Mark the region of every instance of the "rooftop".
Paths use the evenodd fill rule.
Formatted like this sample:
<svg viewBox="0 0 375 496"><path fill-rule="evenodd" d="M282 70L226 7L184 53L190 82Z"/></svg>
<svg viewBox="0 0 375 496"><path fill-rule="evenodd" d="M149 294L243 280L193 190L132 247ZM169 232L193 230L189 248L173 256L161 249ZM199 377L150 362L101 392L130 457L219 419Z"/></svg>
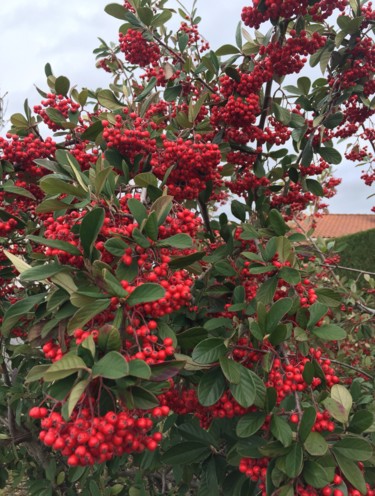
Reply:
<svg viewBox="0 0 375 496"><path fill-rule="evenodd" d="M375 214L324 214L322 217L316 218L316 227L313 235L314 237L335 238L373 229L375 229ZM303 224L303 228L307 230L311 226L311 222L308 217Z"/></svg>

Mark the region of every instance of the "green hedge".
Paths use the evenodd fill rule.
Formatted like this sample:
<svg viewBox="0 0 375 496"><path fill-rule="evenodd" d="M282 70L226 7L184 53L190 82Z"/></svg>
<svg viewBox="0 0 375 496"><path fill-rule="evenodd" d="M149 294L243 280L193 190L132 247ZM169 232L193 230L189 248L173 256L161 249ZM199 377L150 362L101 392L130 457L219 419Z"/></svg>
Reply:
<svg viewBox="0 0 375 496"><path fill-rule="evenodd" d="M354 268L366 271L375 272L375 229L370 230L342 237L337 239L337 247L345 245L344 249L340 253L341 260L339 265L347 267ZM339 272L349 278L353 278L353 272L350 276L350 272L342 270Z"/></svg>

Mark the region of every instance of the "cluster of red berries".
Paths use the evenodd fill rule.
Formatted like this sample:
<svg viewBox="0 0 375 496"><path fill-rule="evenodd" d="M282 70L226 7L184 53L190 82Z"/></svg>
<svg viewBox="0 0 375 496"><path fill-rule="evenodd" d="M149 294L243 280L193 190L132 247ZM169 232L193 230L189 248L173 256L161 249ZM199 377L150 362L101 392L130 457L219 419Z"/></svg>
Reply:
<svg viewBox="0 0 375 496"><path fill-rule="evenodd" d="M110 460L115 456L120 456L127 453L140 453L145 450L154 451L158 447L163 435L159 432L149 434L155 423L149 418L139 416L128 411L117 413L110 411L103 416L93 417L89 408L84 408L79 413L73 412L70 420L65 421L59 413L53 412L48 415L48 409L35 407L30 410L29 414L32 418L41 419L41 431L39 435L40 440L47 446L57 451L67 458L68 466L82 466L93 465L97 463L103 463ZM160 408L157 412L159 416L169 414L166 409Z"/></svg>
<svg viewBox="0 0 375 496"><path fill-rule="evenodd" d="M34 162L34 160L53 156L56 150L56 143L49 137L43 140L31 133L25 137L21 137L15 134L7 133L6 136L7 139L0 137L0 160L10 161L17 169L39 177L44 174L44 170L37 166Z"/></svg>
<svg viewBox="0 0 375 496"><path fill-rule="evenodd" d="M217 123L221 121L225 124L239 128L246 127L255 123L257 115L260 115L259 98L257 94L250 94L246 98L236 97L234 95L230 95L224 107L217 106L212 109L211 121L213 125L217 125Z"/></svg>
<svg viewBox="0 0 375 496"><path fill-rule="evenodd" d="M259 50L259 54L268 56L272 64L274 72L279 76L300 72L307 60L307 55L311 55L324 46L326 42L326 37L322 36L317 31L312 34L311 38L307 36L307 32L303 30L297 35L296 30L291 30L291 35L282 46L277 42L270 43L266 46L261 46Z"/></svg>
<svg viewBox="0 0 375 496"><path fill-rule="evenodd" d="M273 362L272 367L268 377L267 387L273 387L276 389L278 402L281 402L285 397L294 392L301 392L305 390L309 387L304 378L303 373L306 363L310 363L309 359L305 357L302 357L298 360L292 356L287 363L277 358ZM339 382L339 379L330 365L330 361L327 359L320 359L321 353L317 353L316 350L312 350L315 356L315 358L320 364L324 374L328 388ZM322 383L321 379L317 377L313 377L310 387L314 389Z"/></svg>
<svg viewBox="0 0 375 496"><path fill-rule="evenodd" d="M258 29L261 23L270 20L275 21L280 17L287 19L300 15L303 16L307 13L308 0L304 0L300 1L296 0L265 0L261 9L261 0L253 0L253 6L244 7L242 11L242 19L245 25L251 27Z"/></svg>
<svg viewBox="0 0 375 496"><path fill-rule="evenodd" d="M164 239L176 234L184 233L190 235L194 240L202 224L202 219L190 210L186 209L182 207L177 207L177 210L173 216L170 215L166 217L165 223L159 227L159 238Z"/></svg>
<svg viewBox="0 0 375 496"><path fill-rule="evenodd" d="M102 121L103 127L105 128L102 134L105 141L106 141L108 148L113 148L117 150L127 159L128 163L133 164L136 158L141 158L140 165L142 167L143 161L151 154L155 152L156 146L156 141L151 139L150 132L144 128L144 125L142 121L138 119L133 120L131 123L128 121L124 122L120 114L115 116L116 122L115 127L109 127L109 123L106 119ZM126 125L133 127L128 129Z"/></svg>
<svg viewBox="0 0 375 496"><path fill-rule="evenodd" d="M267 473L267 469L270 462L269 458L264 457L262 458L258 458L254 459L250 458L241 458L239 466L239 471L244 474L248 477L254 482L258 482L260 480L264 482ZM264 484L261 484L259 487L260 490L264 489Z"/></svg>
<svg viewBox="0 0 375 496"><path fill-rule="evenodd" d="M151 161L152 168L154 173L158 178L162 179L169 168L174 165L174 168L168 177L167 183L170 193L179 201L185 199L196 199L201 191L205 190L209 180L214 180L219 176L218 169L221 159L221 154L218 145L213 143L193 142L179 138L175 141L163 140L163 150L153 154Z"/></svg>
<svg viewBox="0 0 375 496"><path fill-rule="evenodd" d="M235 176L233 180L225 182L225 185L229 188L231 192L236 194L240 196L243 195L247 198L249 191L255 191L261 188L267 189L271 184L270 180L266 177L258 178L255 174L250 171L242 171L240 166L235 172ZM254 154L254 159L252 162L254 163L256 159Z"/></svg>
<svg viewBox="0 0 375 496"><path fill-rule="evenodd" d="M10 232L11 232L17 227L18 223L16 219L10 218L9 220L1 222L0 220L0 236L8 236Z"/></svg>
<svg viewBox="0 0 375 496"><path fill-rule="evenodd" d="M43 121L51 130L56 131L60 129L63 129L61 125L53 121L48 115L45 109L48 108L55 109L66 119L68 118L70 113L76 113L80 108L80 104L73 101L69 98L59 95L48 93L46 99L41 102L41 105L35 105L33 111L41 117Z"/></svg>
<svg viewBox="0 0 375 496"><path fill-rule="evenodd" d="M160 364L166 361L167 358L173 356L175 352L175 348L173 346L173 338L165 338L162 344L158 343L159 339L157 335L150 333L151 324L155 321L151 321L146 324L136 329L132 326L127 326L126 331L129 336L137 336L138 338L133 342L129 340L124 341L126 350L125 353L129 353L127 359L131 360L135 359L144 360L148 365ZM140 350L135 352L135 349Z"/></svg>
<svg viewBox="0 0 375 496"><path fill-rule="evenodd" d="M337 9L341 12L343 12L347 6L348 2L347 0L329 0L331 1L323 0L317 0L319 1L309 2L311 4L308 10L308 14L312 16L312 19L316 22L321 22L331 16L335 9Z"/></svg>
<svg viewBox="0 0 375 496"><path fill-rule="evenodd" d="M120 282L123 288L130 294L139 286L146 282L158 282L165 290L165 297L150 303L145 303L135 306L140 309L146 314L156 318L169 314L178 310L183 306L188 306L192 298L191 289L193 282L187 271L181 270L176 271L170 275L168 263L162 263L154 268L152 272L144 273L141 281L133 283L124 280Z"/></svg>
<svg viewBox="0 0 375 496"><path fill-rule="evenodd" d="M250 94L258 94L260 89L264 83L273 78L273 70L271 61L267 58L259 62L254 63L254 69L249 73L237 71L239 80L235 80L227 75L222 76L220 79L220 92L227 98L234 93L236 93L245 98Z"/></svg>
<svg viewBox="0 0 375 496"><path fill-rule="evenodd" d="M140 31L133 29L128 29L127 34L119 33L120 50L125 54L125 59L131 64L137 65L140 67L144 67L153 64L158 64L160 57L160 50L157 44L146 40Z"/></svg>
<svg viewBox="0 0 375 496"><path fill-rule="evenodd" d="M210 46L208 42L202 38L198 30L198 25L190 25L185 22L181 22L180 28L178 33L185 33L188 35L188 39L187 46L198 46L200 53L210 49Z"/></svg>

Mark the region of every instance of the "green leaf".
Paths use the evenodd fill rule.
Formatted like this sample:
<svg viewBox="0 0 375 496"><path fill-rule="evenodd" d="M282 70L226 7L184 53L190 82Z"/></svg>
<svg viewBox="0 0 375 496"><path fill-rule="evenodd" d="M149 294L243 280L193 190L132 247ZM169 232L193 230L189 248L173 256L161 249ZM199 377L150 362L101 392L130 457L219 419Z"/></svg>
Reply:
<svg viewBox="0 0 375 496"><path fill-rule="evenodd" d="M78 310L69 321L67 330L69 334L73 333L77 328L81 328L88 322L97 315L103 311L107 309L110 304L111 300L108 298L100 300L96 300L94 304L91 304L83 307Z"/></svg>
<svg viewBox="0 0 375 496"><path fill-rule="evenodd" d="M333 129L341 124L344 118L344 116L342 112L334 112L336 113L330 115L323 121L323 125L327 128L329 129Z"/></svg>
<svg viewBox="0 0 375 496"><path fill-rule="evenodd" d="M220 261L216 263L215 262L214 267L215 271L220 275L221 275L230 277L238 275L236 271L229 262L225 261Z"/></svg>
<svg viewBox="0 0 375 496"><path fill-rule="evenodd" d="M26 281L41 281L45 279L49 278L67 269L67 266L62 265L57 262L53 262L46 264L32 267L22 272L20 279Z"/></svg>
<svg viewBox="0 0 375 496"><path fill-rule="evenodd" d="M131 198L127 201L127 205L131 213L139 225L143 224L142 223L147 217L148 216L147 211L143 203L136 199Z"/></svg>
<svg viewBox="0 0 375 496"><path fill-rule="evenodd" d="M258 289L256 297L257 301L263 302L264 304L268 304L272 302L277 286L278 281L276 276L273 276L265 281L264 283L260 285L259 289Z"/></svg>
<svg viewBox="0 0 375 496"><path fill-rule="evenodd" d="M26 315L31 311L35 312L35 307L45 299L46 293L41 294L33 295L19 301L9 306L4 315L1 330L1 334L6 337L8 337L11 330L17 324L20 319Z"/></svg>
<svg viewBox="0 0 375 496"><path fill-rule="evenodd" d="M314 179L308 179L310 178L306 179L306 186L307 190L317 196L324 196L324 191L322 186L320 182Z"/></svg>
<svg viewBox="0 0 375 496"><path fill-rule="evenodd" d="M149 391L141 387L135 386L131 390L132 394L132 398L134 403L134 408L142 409L147 410L154 408L159 405L159 401L155 395Z"/></svg>
<svg viewBox="0 0 375 496"><path fill-rule="evenodd" d="M60 95L67 96L70 86L70 82L68 78L64 76L60 76L56 78L55 83L55 90L58 95Z"/></svg>
<svg viewBox="0 0 375 496"><path fill-rule="evenodd" d="M205 252L197 252L187 256L177 257L173 257L171 261L170 263L169 261L169 266L173 268L183 268L188 267L194 263L195 262L200 260L205 256Z"/></svg>
<svg viewBox="0 0 375 496"><path fill-rule="evenodd" d="M349 413L351 409L353 404L353 400L351 395L347 388L344 386L337 384L331 387L331 397L335 400L342 404L346 411Z"/></svg>
<svg viewBox="0 0 375 496"><path fill-rule="evenodd" d="M288 423L285 419L276 415L273 415L271 421L270 428L271 432L275 438L281 442L284 447L290 446L292 442L293 434L291 428Z"/></svg>
<svg viewBox="0 0 375 496"><path fill-rule="evenodd" d="M304 446L306 450L310 455L315 456L323 456L328 450L328 445L325 439L320 433L316 432L310 432L305 441L304 442Z"/></svg>
<svg viewBox="0 0 375 496"><path fill-rule="evenodd" d="M114 351L119 351L121 348L122 342L119 330L115 327L110 325L105 325L100 329L98 339L98 345L100 350L105 352Z"/></svg>
<svg viewBox="0 0 375 496"><path fill-rule="evenodd" d="M173 197L169 195L163 195L155 200L155 201L152 205L150 211L155 211L157 216L158 224L159 226L163 224L170 211L172 207L173 202L172 204Z"/></svg>
<svg viewBox="0 0 375 496"><path fill-rule="evenodd" d="M105 242L104 246L107 251L113 255L120 257L124 255L125 251L129 246L120 238L110 238Z"/></svg>
<svg viewBox="0 0 375 496"><path fill-rule="evenodd" d="M129 375L129 367L128 363L123 356L119 352L115 351L111 351L102 358L97 362L96 362L92 368L92 373L94 377L102 377L110 379L119 379L128 375Z"/></svg>
<svg viewBox="0 0 375 496"><path fill-rule="evenodd" d="M16 113L11 116L10 120L13 126L19 129L28 129L30 125L27 119L20 113Z"/></svg>
<svg viewBox="0 0 375 496"><path fill-rule="evenodd" d="M214 368L204 373L199 382L198 387L198 399L201 405L206 406L211 406L215 404L220 398L224 392L226 387L226 382L224 377L219 367L214 367Z"/></svg>
<svg viewBox="0 0 375 496"><path fill-rule="evenodd" d="M83 132L80 137L82 140L86 140L94 142L98 136L103 130L103 125L101 121L96 121Z"/></svg>
<svg viewBox="0 0 375 496"><path fill-rule="evenodd" d="M311 82L309 78L307 77L300 77L297 81L297 85L298 87L304 95L308 95L310 90L311 84Z"/></svg>
<svg viewBox="0 0 375 496"><path fill-rule="evenodd" d="M298 432L300 441L304 443L311 432L311 430L314 425L316 418L316 411L314 407L309 407L305 409L304 409Z"/></svg>
<svg viewBox="0 0 375 496"><path fill-rule="evenodd" d="M68 242L54 239L50 239L44 238L40 236L28 235L28 239L38 244L61 250L72 255L78 256L82 254L79 249L74 245Z"/></svg>
<svg viewBox="0 0 375 496"><path fill-rule="evenodd" d="M318 302L319 302L330 307L337 307L341 305L342 301L342 296L338 293L330 289L326 288L317 288L316 293L318 297Z"/></svg>
<svg viewBox="0 0 375 496"><path fill-rule="evenodd" d="M87 366L83 360L72 352L66 354L59 360L53 363L45 373L42 379L46 382L49 382L61 379L69 376L81 370L86 370Z"/></svg>
<svg viewBox="0 0 375 496"><path fill-rule="evenodd" d="M163 363L156 364L151 367L151 375L150 380L156 382L161 382L167 380L172 377L176 376L185 366L187 362L180 360L169 360Z"/></svg>
<svg viewBox="0 0 375 496"><path fill-rule="evenodd" d="M165 452L161 459L164 464L176 466L183 465L187 465L192 463L196 463L208 457L211 453L210 448L205 444L198 442L194 442L191 441L187 442L180 442Z"/></svg>
<svg viewBox="0 0 375 496"><path fill-rule="evenodd" d="M144 361L139 359L135 359L128 362L129 368L129 375L140 378L145 379L149 379L151 375L151 369L149 365Z"/></svg>
<svg viewBox="0 0 375 496"><path fill-rule="evenodd" d="M10 182L8 182L3 185L3 190L7 193L23 196L29 198L33 200L36 200L34 195L31 192L24 188L17 186L16 186Z"/></svg>
<svg viewBox="0 0 375 496"><path fill-rule="evenodd" d="M261 412L252 412L241 417L237 424L236 429L236 433L238 437L243 438L249 437L256 433L261 428L264 423L266 419L266 414Z"/></svg>
<svg viewBox="0 0 375 496"><path fill-rule="evenodd" d="M164 25L169 21L172 16L172 13L168 10L164 10L164 11L157 15L155 15L152 21L151 25L154 27L160 27Z"/></svg>
<svg viewBox="0 0 375 496"><path fill-rule="evenodd" d="M126 9L121 5L114 3L106 5L105 9L104 9L107 14L118 19L127 21L134 26L139 27L141 26L141 24L133 13Z"/></svg>
<svg viewBox="0 0 375 496"><path fill-rule="evenodd" d="M320 327L314 327L311 332L317 337L324 341L333 341L345 339L347 335L346 331L340 327L334 324L327 324Z"/></svg>
<svg viewBox="0 0 375 496"><path fill-rule="evenodd" d="M164 92L164 100L168 102L171 102L176 100L180 95L182 90L182 86L180 85L174 85L176 86L167 87Z"/></svg>
<svg viewBox="0 0 375 496"><path fill-rule="evenodd" d="M303 467L303 450L299 444L295 443L285 458L285 470L288 475L288 477L293 478L297 477L302 471Z"/></svg>
<svg viewBox="0 0 375 496"><path fill-rule="evenodd" d="M150 25L153 18L153 12L150 8L146 7L141 7L137 9L137 13L140 19L144 24L148 26Z"/></svg>
<svg viewBox="0 0 375 496"><path fill-rule="evenodd" d="M283 267L278 273L278 277L283 280L292 285L296 285L297 284L301 281L301 277L299 271L296 269L288 267Z"/></svg>
<svg viewBox="0 0 375 496"><path fill-rule="evenodd" d="M353 416L350 421L348 429L351 432L358 434L364 432L371 427L374 422L374 414L367 410L358 410Z"/></svg>
<svg viewBox="0 0 375 496"><path fill-rule="evenodd" d="M28 383L40 380L44 377L46 371L51 366L48 364L46 365L38 365L33 367L28 373L25 379L25 383Z"/></svg>
<svg viewBox="0 0 375 496"><path fill-rule="evenodd" d="M303 471L303 475L305 482L315 488L322 488L327 485L329 485L332 481L330 477L326 471L321 465L316 462L310 461L306 461L304 467Z"/></svg>
<svg viewBox="0 0 375 496"><path fill-rule="evenodd" d="M280 212L275 209L272 209L269 214L268 220L271 227L275 233L276 234L282 236L287 233L290 229L284 220Z"/></svg>
<svg viewBox="0 0 375 496"><path fill-rule="evenodd" d="M156 301L162 298L164 298L165 294L165 289L158 284L152 283L145 283L135 288L135 289L129 296L126 301L128 306L133 306L144 303Z"/></svg>
<svg viewBox="0 0 375 496"><path fill-rule="evenodd" d="M89 378L88 380L83 380L78 382L73 388L70 393L68 401L68 408L67 413L68 417L70 417L74 409L90 382Z"/></svg>
<svg viewBox="0 0 375 496"><path fill-rule="evenodd" d="M310 140L306 143L301 156L301 165L305 167L306 167L310 166L312 161L313 161L313 153L312 144Z"/></svg>
<svg viewBox="0 0 375 496"><path fill-rule="evenodd" d="M147 187L151 185L157 187L158 183L158 181L155 175L150 172L145 172L139 174L135 176L134 181L137 186L143 187ZM151 211L156 210L153 208L151 208ZM173 197L168 197L171 198Z"/></svg>
<svg viewBox="0 0 375 496"><path fill-rule="evenodd" d="M373 453L373 449L370 443L363 438L353 437L347 437L335 443L332 448L333 452L351 460L361 461L365 461L371 458Z"/></svg>
<svg viewBox="0 0 375 496"><path fill-rule="evenodd" d="M340 469L347 480L358 490L363 494L366 494L367 491L366 484L364 477L356 462L348 459L335 451L334 455L338 464Z"/></svg>
<svg viewBox="0 0 375 496"><path fill-rule="evenodd" d="M239 48L235 47L234 45L226 44L224 45L223 45L217 49L215 53L218 57L221 56L235 54L241 53L240 52Z"/></svg>
<svg viewBox="0 0 375 496"><path fill-rule="evenodd" d="M310 316L307 324L307 328L310 329L327 313L328 309L328 307L318 302L315 303L309 307L309 312Z"/></svg>
<svg viewBox="0 0 375 496"><path fill-rule="evenodd" d="M106 283L107 287L109 293L115 296L122 298L127 296L128 292L124 290L117 278L107 269L103 269L103 278Z"/></svg>
<svg viewBox="0 0 375 496"><path fill-rule="evenodd" d="M105 209L98 207L89 212L84 216L80 225L80 229L79 234L81 243L84 253L86 257L90 257L92 251L93 245L96 240L104 221L105 215Z"/></svg>
<svg viewBox="0 0 375 496"><path fill-rule="evenodd" d="M308 361L305 364L304 369L302 374L303 376L304 381L309 385L311 385L312 382L314 377L315 372L315 368L312 362ZM301 336L299 340L301 341Z"/></svg>
<svg viewBox="0 0 375 496"><path fill-rule="evenodd" d="M257 391L256 380L258 379L255 373L248 369L242 366L241 371L241 378L239 384L230 384L230 390L233 396L238 403L245 408L247 408L254 404L257 398Z"/></svg>
<svg viewBox="0 0 375 496"><path fill-rule="evenodd" d="M266 328L267 332L272 332L282 319L291 309L294 301L290 298L283 298L278 300L271 306L267 315L266 322Z"/></svg>
<svg viewBox="0 0 375 496"><path fill-rule="evenodd" d="M200 342L194 349L192 353L192 358L195 362L204 364L208 364L217 361L220 357L226 355L227 349L224 343L223 339L217 338L209 338Z"/></svg>
<svg viewBox="0 0 375 496"><path fill-rule="evenodd" d="M326 398L323 402L323 403L325 407L329 412L331 416L340 422L345 424L349 421L348 420L349 413L341 403L331 398Z"/></svg>
<svg viewBox="0 0 375 496"><path fill-rule="evenodd" d="M139 102L143 100L152 90L156 85L157 83L157 78L153 76L149 81L149 82L140 94L136 97L135 102Z"/></svg>
<svg viewBox="0 0 375 496"><path fill-rule="evenodd" d="M225 356L220 356L219 360L222 372L226 378L230 383L239 384L241 376L241 365L233 360L228 358Z"/></svg>
<svg viewBox="0 0 375 496"><path fill-rule="evenodd" d="M147 219L146 223L144 225L144 229L143 227L144 232L151 240L156 241L158 237L158 224L156 214L155 212L151 212Z"/></svg>
<svg viewBox="0 0 375 496"><path fill-rule="evenodd" d="M181 233L183 234L177 234L169 237L158 242L158 246L170 246L174 248L183 249L187 249L192 247L192 239L189 235L185 234Z"/></svg>
<svg viewBox="0 0 375 496"><path fill-rule="evenodd" d="M318 150L319 155L327 162L331 164L340 164L342 160L341 154L334 148L326 147L320 147Z"/></svg>
<svg viewBox="0 0 375 496"><path fill-rule="evenodd" d="M113 93L113 92L107 89L103 89L105 90L100 90L97 94L97 99L100 104L101 105L106 108L113 111L118 110L123 108L124 106L116 97Z"/></svg>

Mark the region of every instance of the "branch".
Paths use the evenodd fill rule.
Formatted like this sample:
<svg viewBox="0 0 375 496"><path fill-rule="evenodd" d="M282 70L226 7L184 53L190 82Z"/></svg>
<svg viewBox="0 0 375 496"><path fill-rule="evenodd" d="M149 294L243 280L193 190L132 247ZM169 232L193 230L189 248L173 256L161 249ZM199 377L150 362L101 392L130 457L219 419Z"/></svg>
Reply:
<svg viewBox="0 0 375 496"><path fill-rule="evenodd" d="M357 372L371 379L374 379L375 377L375 376L372 375L368 373L357 367L344 363L334 359L330 359L329 357L329 360L333 363L335 363L343 367L348 368Z"/></svg>

